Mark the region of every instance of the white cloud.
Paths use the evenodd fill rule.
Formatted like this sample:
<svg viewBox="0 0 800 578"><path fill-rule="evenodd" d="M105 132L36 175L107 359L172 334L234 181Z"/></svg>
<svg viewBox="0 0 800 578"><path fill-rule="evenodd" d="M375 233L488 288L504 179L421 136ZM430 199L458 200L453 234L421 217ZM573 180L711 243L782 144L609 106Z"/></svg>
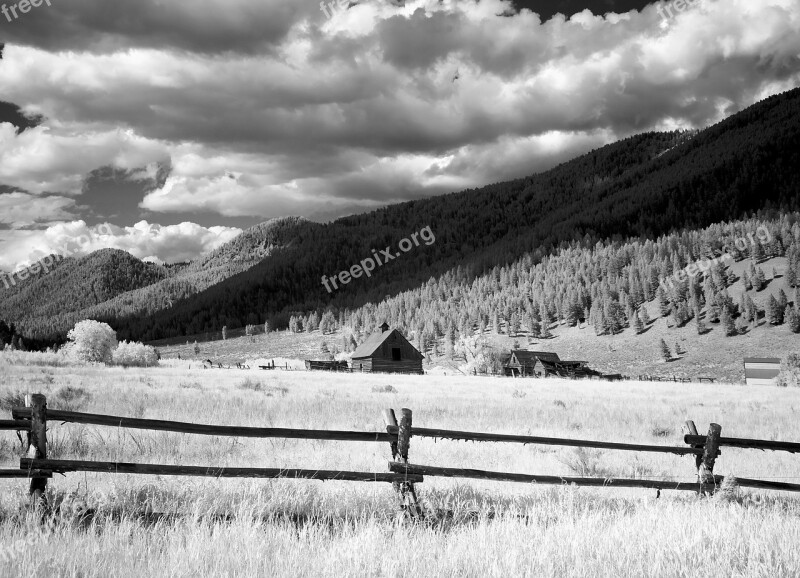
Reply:
<svg viewBox="0 0 800 578"><path fill-rule="evenodd" d="M124 250L141 259L156 260L162 262L176 262L194 259L213 250L241 234L241 229L226 227L203 227L194 223L186 222L170 226L162 226L141 221L130 227L121 227L105 224L89 227L83 220L53 224L44 230L22 230L18 231L0 230L0 270L14 270L30 264L50 254L79 257L104 248L114 248Z"/></svg>
<svg viewBox="0 0 800 578"><path fill-rule="evenodd" d="M169 153L162 144L137 136L133 131L109 130L102 132L78 132L47 126L39 126L17 134L14 126L9 123L0 123L0 184L15 187L34 194L50 192L72 195L80 195L84 180L90 171L101 167L108 166L131 171L169 159Z"/></svg>
<svg viewBox="0 0 800 578"><path fill-rule="evenodd" d="M152 31L103 13L88 19L100 0L76 0L69 34L9 44L0 65L0 90L6 98L48 118L43 126L16 135L10 125L0 126L0 182L34 195L48 191L76 197L75 207L64 201L39 214L55 220L79 205L82 182L88 172L108 164L131 172L129 177L153 180L155 163L170 163L173 171L162 187L146 192L140 207L153 212L186 213L208 211L226 216L334 215L506 179L541 170L608 142L646 130L705 126L800 81L800 4L795 0L702 0L664 25L655 5L623 15L595 16L587 10L568 20L558 16L544 23L532 11L503 17L510 4L501 0L461 1L416 0L399 7L387 2L362 2L327 20L314 3L295 9L265 0L207 1L191 9L142 0L142 12ZM21 207L5 219L15 227L33 221L39 206L31 197L16 196ZM186 21L159 22L159 9L181 14ZM280 24L261 39L255 31L272 17ZM163 259L164 246L143 251L138 254ZM135 6L125 0L120 9L124 15ZM241 31L240 38L226 38L231 29Z"/></svg>
<svg viewBox="0 0 800 578"><path fill-rule="evenodd" d="M55 196L39 197L20 192L13 192L0 195L0 224L8 225L14 228L28 227L36 223L57 221L70 218L70 211L74 208L75 200L70 198Z"/></svg>

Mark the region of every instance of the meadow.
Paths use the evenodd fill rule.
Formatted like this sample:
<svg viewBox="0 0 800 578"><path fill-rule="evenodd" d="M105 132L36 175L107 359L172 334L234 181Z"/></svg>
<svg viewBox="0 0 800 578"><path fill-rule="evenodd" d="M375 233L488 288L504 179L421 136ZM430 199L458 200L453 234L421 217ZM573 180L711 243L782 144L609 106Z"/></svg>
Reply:
<svg viewBox="0 0 800 578"><path fill-rule="evenodd" d="M54 477L47 492L54 512L44 526L27 512L27 481L3 479L0 503L0 576L425 576L779 576L800 574L800 502L795 495L747 490L706 499L687 492L598 489L428 478L417 487L429 521L413 524L399 515L397 498L390 484L296 480L233 480L75 473ZM382 431L382 409L411 407L416 426L617 441L682 445L683 421L692 418L703 432L711 421L722 424L722 435L800 441L800 389L717 384L615 383L444 376L353 375L280 371L203 370L174 360L159 368L129 369L39 361L35 355L0 353L0 415L27 393L44 392L50 408L217 424ZM388 444L210 437L50 423L50 457L194 465L315 468L385 472L390 456ZM635 477L694 481L693 457L505 444L485 444L412 439L410 454L412 463L540 474ZM800 456L725 448L717 463L716 474L800 481ZM12 432L0 432L0 467L17 467L21 445Z"/></svg>

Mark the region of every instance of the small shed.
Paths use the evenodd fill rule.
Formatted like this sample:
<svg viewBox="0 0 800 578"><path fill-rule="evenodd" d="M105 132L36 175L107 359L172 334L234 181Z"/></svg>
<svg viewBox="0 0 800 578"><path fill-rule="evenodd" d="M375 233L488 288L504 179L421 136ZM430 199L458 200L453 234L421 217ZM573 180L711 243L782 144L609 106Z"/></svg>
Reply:
<svg viewBox="0 0 800 578"><path fill-rule="evenodd" d="M424 357L398 330L390 328L388 324L383 323L378 331L373 334L352 353L351 368L353 372L378 372L416 374L423 374L422 363Z"/></svg>
<svg viewBox="0 0 800 578"><path fill-rule="evenodd" d="M346 361L311 360L305 360L305 366L308 371L348 371L348 366Z"/></svg>
<svg viewBox="0 0 800 578"><path fill-rule="evenodd" d="M781 370L781 360L778 358L744 358L744 364L746 385L775 385L778 376Z"/></svg>
<svg viewBox="0 0 800 578"><path fill-rule="evenodd" d="M545 372L542 362L559 362L559 357L556 353L521 350L512 350L510 356L505 360L504 367L505 376L528 377L544 376Z"/></svg>

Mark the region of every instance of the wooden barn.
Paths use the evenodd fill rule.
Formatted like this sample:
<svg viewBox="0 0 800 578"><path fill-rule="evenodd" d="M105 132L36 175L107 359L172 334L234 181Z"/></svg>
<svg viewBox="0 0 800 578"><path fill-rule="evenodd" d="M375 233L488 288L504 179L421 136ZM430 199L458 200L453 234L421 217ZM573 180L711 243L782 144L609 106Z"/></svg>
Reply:
<svg viewBox="0 0 800 578"><path fill-rule="evenodd" d="M422 363L424 357L397 329L390 329L389 325L385 323L380 326L380 330L372 335L353 352L351 363L351 369L355 372L378 372L416 374L423 374Z"/></svg>
<svg viewBox="0 0 800 578"><path fill-rule="evenodd" d="M503 365L505 375L513 377L532 377L545 376L545 369L542 363L543 361L552 362L559 362L559 357L556 353L521 350L512 350L510 355L505 361Z"/></svg>
<svg viewBox="0 0 800 578"><path fill-rule="evenodd" d="M746 385L775 385L775 380L781 371L781 360L777 358L744 358L744 364Z"/></svg>

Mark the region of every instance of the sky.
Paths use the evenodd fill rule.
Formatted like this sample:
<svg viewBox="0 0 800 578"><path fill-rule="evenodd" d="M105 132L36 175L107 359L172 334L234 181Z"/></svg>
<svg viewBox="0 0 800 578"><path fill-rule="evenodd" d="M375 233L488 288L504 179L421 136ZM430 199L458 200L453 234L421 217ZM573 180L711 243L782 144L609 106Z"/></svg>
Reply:
<svg viewBox="0 0 800 578"><path fill-rule="evenodd" d="M109 246L126 250L140 258L172 263L195 258L234 238L243 228L271 218L296 214L319 221L540 172L593 149L643 131L703 128L764 98L797 86L800 75L800 2L794 0L682 0L650 4L639 0L412 0L368 0L321 5L317 0L55 0L21 13L13 0L5 0L9 15L0 14L0 256L0 269L13 270L69 245L74 256Z"/></svg>

